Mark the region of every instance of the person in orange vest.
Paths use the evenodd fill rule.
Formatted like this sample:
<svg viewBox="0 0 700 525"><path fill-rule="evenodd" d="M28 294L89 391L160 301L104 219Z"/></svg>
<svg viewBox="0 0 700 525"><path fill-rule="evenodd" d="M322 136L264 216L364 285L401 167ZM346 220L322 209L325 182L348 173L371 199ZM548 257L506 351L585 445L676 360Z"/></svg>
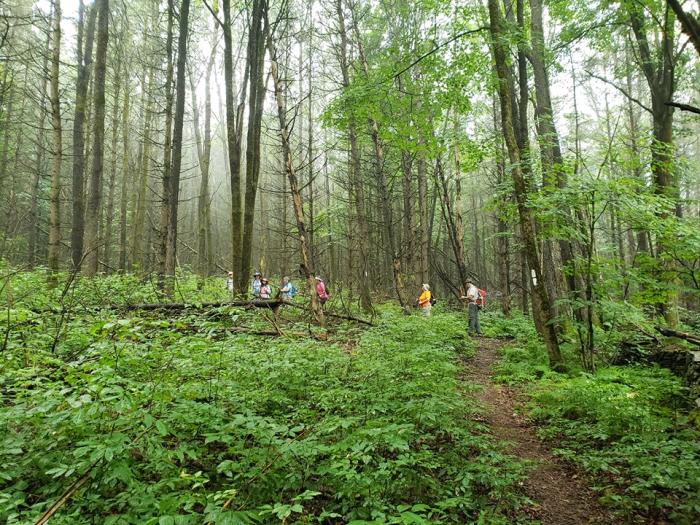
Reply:
<svg viewBox="0 0 700 525"><path fill-rule="evenodd" d="M420 296L417 301L418 305L421 310L422 315L426 316L430 316L432 307L432 301L431 303L432 295L428 284L422 284L422 292Z"/></svg>

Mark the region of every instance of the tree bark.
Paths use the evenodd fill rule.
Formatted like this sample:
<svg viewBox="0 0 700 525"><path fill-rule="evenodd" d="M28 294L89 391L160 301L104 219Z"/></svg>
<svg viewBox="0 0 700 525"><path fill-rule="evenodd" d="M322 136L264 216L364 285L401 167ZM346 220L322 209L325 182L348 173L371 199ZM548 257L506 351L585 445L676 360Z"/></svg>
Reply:
<svg viewBox="0 0 700 525"><path fill-rule="evenodd" d="M122 79L122 52L120 49L117 59L117 63L115 69L115 83L113 101L112 129L111 146L110 170L106 211L106 218L104 226L104 232L102 236L104 240L104 253L103 257L107 272L112 269L111 261L112 255L114 206L117 171L117 161L119 130L119 103L121 91ZM124 106L121 111L124 112Z"/></svg>
<svg viewBox="0 0 700 525"><path fill-rule="evenodd" d="M120 204L120 216L119 220L120 226L119 255L119 259L118 268L121 272L125 272L127 268L127 236L128 188L130 179L129 152L129 135L130 85L127 77L124 93L122 116L122 154L121 177Z"/></svg>
<svg viewBox="0 0 700 525"><path fill-rule="evenodd" d="M264 37L262 24L264 5L264 0L253 0L253 10L248 42L248 65L250 69L249 82L249 113L247 135L246 158L246 177L243 222L243 234L241 248L241 264L239 270L239 286L246 286L250 276L253 246L253 232L260 166L260 145L263 104L265 91L264 80Z"/></svg>
<svg viewBox="0 0 700 525"><path fill-rule="evenodd" d="M188 31L189 31L189 12L190 0L182 0L179 12L179 25L175 107L172 149L172 172L170 177L169 202L166 203L169 209L168 217L165 268L165 276L174 277L176 264L178 226L178 213L180 178L181 167L184 117L186 90L185 84Z"/></svg>
<svg viewBox="0 0 700 525"><path fill-rule="evenodd" d="M109 33L108 29L109 17L109 0L96 0L95 7L99 12L95 69L94 100L93 153L91 173L89 198L87 210L88 220L85 235L87 250L85 257L86 261L85 273L89 276L94 276L98 268L99 238L98 240L99 213L102 201L102 193L104 158L105 89L107 52Z"/></svg>
<svg viewBox="0 0 700 525"><path fill-rule="evenodd" d="M242 265L242 212L241 189L241 155L243 112L250 67L249 61L247 62L241 91L241 97L238 105L234 102L233 79L233 47L231 31L230 0L223 0L224 21L223 25L224 45L224 65L227 139L230 180L231 202L231 245L232 267L238 271ZM248 284L237 275L236 281L239 294L244 293Z"/></svg>
<svg viewBox="0 0 700 525"><path fill-rule="evenodd" d="M88 8L88 20L85 38L85 45L83 49L83 39L85 6L81 0L79 6L79 16L76 47L77 53L77 75L75 105L73 129L73 167L72 190L73 196L71 242L71 255L73 266L78 269L83 257L83 251L85 224L84 194L85 150L84 124L86 115L87 97L88 88L91 71L93 42L96 22L97 6L94 5Z"/></svg>
<svg viewBox="0 0 700 525"><path fill-rule="evenodd" d="M59 84L60 62L61 26L61 7L60 0L54 0L53 29L52 27L53 43L51 66L50 89L50 98L52 113L52 166L51 179L48 265L51 272L49 285L55 285L55 274L59 268L61 234L60 225L60 199L62 152L62 129Z"/></svg>
<svg viewBox="0 0 700 525"><path fill-rule="evenodd" d="M533 302L533 313L541 319L542 334L549 356L550 366L556 369L563 365L555 329L550 299L543 282L533 216L528 203L528 184L521 168L521 152L516 139L512 119L512 110L513 82L507 62L507 51L504 45L505 32L503 28L502 15L497 0L489 0L490 30L492 37L492 47L498 79L498 90L501 107L502 126L510 162L511 175L513 180L521 229L523 236L525 254L532 273L531 285L538 301Z"/></svg>

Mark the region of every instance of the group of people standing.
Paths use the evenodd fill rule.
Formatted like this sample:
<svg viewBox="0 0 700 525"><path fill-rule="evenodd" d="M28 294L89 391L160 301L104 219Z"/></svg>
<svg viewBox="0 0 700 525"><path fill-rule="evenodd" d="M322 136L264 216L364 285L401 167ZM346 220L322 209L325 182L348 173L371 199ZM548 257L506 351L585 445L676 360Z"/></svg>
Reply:
<svg viewBox="0 0 700 525"><path fill-rule="evenodd" d="M251 292L253 299L272 299L272 288L268 278L263 277L261 273L257 271L253 273L253 278L251 284ZM285 302L290 301L297 294L297 290L289 277L285 276L282 281L276 296ZM327 287L324 281L320 276L315 276L316 286L316 293L319 301L323 306L330 296ZM233 276L233 272L228 272L227 284L226 285L229 292L233 293L235 288Z"/></svg>
<svg viewBox="0 0 700 525"><path fill-rule="evenodd" d="M468 307L469 324L468 333L482 336L479 319L479 311L483 306L485 292L481 290L469 279L466 284L467 286L466 294L460 296L460 300L466 300ZM418 306L424 316L431 316L432 304L435 304L436 300L428 284L423 284L420 295L417 301Z"/></svg>

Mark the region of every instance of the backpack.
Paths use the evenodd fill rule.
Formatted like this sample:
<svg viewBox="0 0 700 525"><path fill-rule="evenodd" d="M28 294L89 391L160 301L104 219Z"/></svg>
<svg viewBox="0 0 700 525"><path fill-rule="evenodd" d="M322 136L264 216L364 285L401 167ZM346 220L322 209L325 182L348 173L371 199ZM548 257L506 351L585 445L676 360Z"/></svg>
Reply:
<svg viewBox="0 0 700 525"><path fill-rule="evenodd" d="M289 288L288 295L290 298L295 296L297 294L297 290L295 286L291 283L289 283Z"/></svg>
<svg viewBox="0 0 700 525"><path fill-rule="evenodd" d="M431 306L435 305L437 301L437 299L434 293L431 290L431 294L430 301Z"/></svg>
<svg viewBox="0 0 700 525"><path fill-rule="evenodd" d="M478 309L483 309L485 306L486 297L487 293L485 290L481 289L477 289L478 293L476 303Z"/></svg>

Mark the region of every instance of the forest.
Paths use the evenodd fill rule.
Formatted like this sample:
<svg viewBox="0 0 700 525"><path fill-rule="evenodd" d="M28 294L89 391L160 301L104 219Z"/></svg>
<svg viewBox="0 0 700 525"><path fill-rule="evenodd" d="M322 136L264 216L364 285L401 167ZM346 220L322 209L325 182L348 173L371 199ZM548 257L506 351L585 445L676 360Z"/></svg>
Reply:
<svg viewBox="0 0 700 525"><path fill-rule="evenodd" d="M696 524L700 518L700 1L675 0L0 0L0 522L11 524L477 524Z"/></svg>

